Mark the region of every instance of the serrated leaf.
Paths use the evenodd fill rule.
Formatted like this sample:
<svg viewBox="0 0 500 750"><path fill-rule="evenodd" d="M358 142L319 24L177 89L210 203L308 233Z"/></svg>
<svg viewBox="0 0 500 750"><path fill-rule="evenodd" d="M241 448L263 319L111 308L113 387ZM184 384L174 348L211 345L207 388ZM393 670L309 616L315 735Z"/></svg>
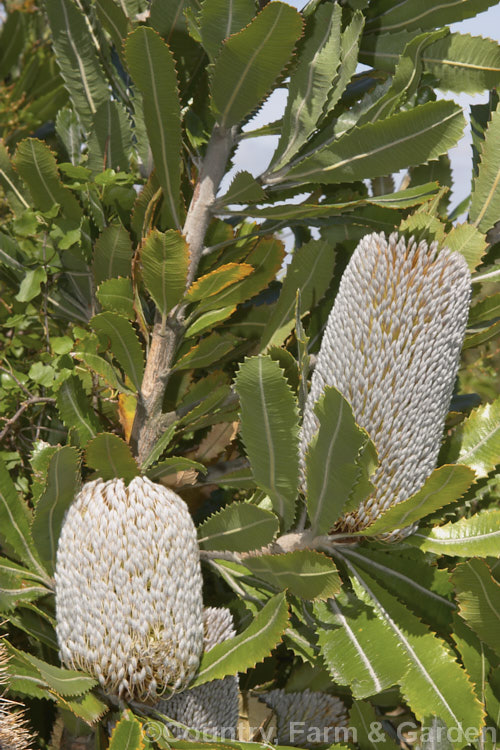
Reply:
<svg viewBox="0 0 500 750"><path fill-rule="evenodd" d="M41 677L48 686L58 694L68 697L81 695L87 692L97 685L98 681L92 677L82 672L59 667L47 663L35 656L28 653L23 653L23 657L37 669Z"/></svg>
<svg viewBox="0 0 500 750"><path fill-rule="evenodd" d="M187 275L189 264L189 250L185 239L179 232L172 230L162 233L154 229L144 241L141 252L141 259L143 267L143 278L147 289L161 313L165 315L181 300L185 292Z"/></svg>
<svg viewBox="0 0 500 750"><path fill-rule="evenodd" d="M145 747L145 736L143 732L141 723L136 719L130 711L126 711L113 729L110 740L109 750L143 750Z"/></svg>
<svg viewBox="0 0 500 750"><path fill-rule="evenodd" d="M82 128L77 114L71 106L67 105L57 113L56 122L56 131L59 138L63 144L70 162L74 165L78 165L80 160L83 135Z"/></svg>
<svg viewBox="0 0 500 750"><path fill-rule="evenodd" d="M219 267L207 274L196 279L191 285L186 293L185 298L190 302L198 301L217 294L227 287L241 280L251 274L254 270L252 265L245 263L227 263Z"/></svg>
<svg viewBox="0 0 500 750"><path fill-rule="evenodd" d="M459 606L459 614L484 643L500 655L500 642L498 636L500 628L500 584L492 578L491 571L485 561L477 559L473 559L458 565L452 573L452 581L454 585Z"/></svg>
<svg viewBox="0 0 500 750"><path fill-rule="evenodd" d="M270 184L286 180L295 183L316 181L327 184L366 179L385 175L403 168L436 158L456 144L462 133L464 121L461 109L452 102L436 101L417 106L408 111L400 112L388 118L353 129L328 146L322 148L290 169L265 179Z"/></svg>
<svg viewBox="0 0 500 750"><path fill-rule="evenodd" d="M303 311L309 311L320 302L327 290L332 278L335 261L335 253L330 243L323 240L312 240L295 251L292 261L287 267L287 271L277 303L274 308L263 333L261 342L262 348L274 345L280 345L293 329L295 321L296 292L300 290L302 307Z"/></svg>
<svg viewBox="0 0 500 750"><path fill-rule="evenodd" d="M466 260L470 271L473 272L481 263L484 255L487 249L486 237L470 224L458 224L446 235L445 244L450 250L458 252L462 254Z"/></svg>
<svg viewBox="0 0 500 750"><path fill-rule="evenodd" d="M7 640L2 641L8 654L8 659L7 668L9 684L9 690L20 695L54 700L54 697L50 695L48 685L41 676L39 671L27 657L31 655L17 649Z"/></svg>
<svg viewBox="0 0 500 750"><path fill-rule="evenodd" d="M109 99L108 84L100 64L86 17L72 0L45 0L45 6L52 35L52 41L56 54L56 59L66 88L86 130L91 129L92 119L101 104Z"/></svg>
<svg viewBox="0 0 500 750"><path fill-rule="evenodd" d="M144 471L150 467L153 463L159 459L171 441L175 433L176 424L172 424L167 428L159 438L142 464L140 468Z"/></svg>
<svg viewBox="0 0 500 750"><path fill-rule="evenodd" d="M278 363L266 356L248 358L240 367L235 380L235 388L240 398L241 418L241 435L252 469L256 483L269 495L274 509L279 516L284 527L289 527L294 519L298 485L298 411L296 399Z"/></svg>
<svg viewBox="0 0 500 750"><path fill-rule="evenodd" d="M234 203L252 203L261 202L266 199L266 194L262 187L250 173L246 171L241 171L235 175L228 190L217 202L222 205L226 205Z"/></svg>
<svg viewBox="0 0 500 750"><path fill-rule="evenodd" d="M201 4L201 10L199 20L202 45L212 59L216 57L223 41L249 24L255 13L255 5L253 0L240 0L236 3L232 0L204 0Z"/></svg>
<svg viewBox="0 0 500 750"><path fill-rule="evenodd" d="M227 128L235 125L259 105L270 90L274 82L289 61L296 42L302 32L302 21L298 11L277 0L264 8L247 27L227 40L215 62L211 78L211 91L213 107L220 127Z"/></svg>
<svg viewBox="0 0 500 750"><path fill-rule="evenodd" d="M286 108L283 116L280 140L271 162L272 168L276 169L290 161L307 141L314 131L323 111L324 105L340 64L342 9L338 4L327 4L319 7L309 21L306 31L306 37L301 46L298 61L291 74Z"/></svg>
<svg viewBox="0 0 500 750"><path fill-rule="evenodd" d="M106 312L94 316L91 321L91 326L96 332L107 336L110 342L110 348L113 355L138 391L140 388L144 371L144 355L141 345L133 327L127 319L115 313Z"/></svg>
<svg viewBox="0 0 500 750"><path fill-rule="evenodd" d="M393 33L402 29L430 29L466 19L474 16L494 4L494 0L462 0L458 3L454 0L444 0L438 4L428 0L422 0L417 7L412 0L404 0L396 4L388 4L383 0L376 0L370 4L367 14L367 30L375 31L379 34L387 32Z"/></svg>
<svg viewBox="0 0 500 750"><path fill-rule="evenodd" d="M202 463L180 456L178 457L168 457L148 470L146 475L153 480L164 479L169 476L175 475L180 473L187 474L193 472L196 477L198 473L207 474L207 469Z"/></svg>
<svg viewBox="0 0 500 750"><path fill-rule="evenodd" d="M129 167L129 160L132 149L132 132L130 123L123 105L117 101L112 101L108 99L99 106L92 119L92 125L88 141L88 167L95 173L100 173L107 169L112 169L126 173Z"/></svg>
<svg viewBox="0 0 500 750"><path fill-rule="evenodd" d="M464 423L460 425L454 438L461 445L457 463L464 464L471 467L478 477L485 477L500 461L500 396L490 404L485 404L475 409Z"/></svg>
<svg viewBox="0 0 500 750"><path fill-rule="evenodd" d="M23 193L24 188L19 177L13 169L8 150L0 139L0 184L9 203L11 208L14 213L19 213L30 207Z"/></svg>
<svg viewBox="0 0 500 750"><path fill-rule="evenodd" d="M0 38L0 79L4 79L9 73L12 67L19 57L26 43L26 33L24 13L20 10L9 9L7 17L3 19Z"/></svg>
<svg viewBox="0 0 500 750"><path fill-rule="evenodd" d="M445 643L428 630L426 626L401 603L368 575L357 570L348 562L352 582L357 595L374 610L377 616L388 628L390 636L386 644L386 653L398 653L398 661L403 657L409 666L398 680L404 698L420 722L430 715L440 716L448 727L455 727L460 736L451 738L456 749L464 747L468 742L463 733L467 727L479 731L483 724L483 707L476 698L469 677L455 660L454 655Z"/></svg>
<svg viewBox="0 0 500 750"><path fill-rule="evenodd" d="M288 623L289 616L285 593L280 593L270 599L262 609L258 612L249 626L240 634L229 640L215 646L203 655L198 674L191 687L202 684L247 670L270 655L271 651L280 641Z"/></svg>
<svg viewBox="0 0 500 750"><path fill-rule="evenodd" d="M96 294L97 298L104 309L117 312L125 316L132 321L135 318L133 293L131 280L127 278L115 278L113 279L108 279L100 284Z"/></svg>
<svg viewBox="0 0 500 750"><path fill-rule="evenodd" d="M58 694L57 701L60 706L69 710L77 717L81 719L91 726L101 719L109 710L109 706L98 698L94 693L87 693L86 695L67 700Z"/></svg>
<svg viewBox="0 0 500 750"><path fill-rule="evenodd" d="M319 599L324 600L334 596L340 591L341 581L336 567L332 561L322 553L310 550L299 550L288 553L258 556L245 558L244 565L255 575L279 589L288 589L292 594L307 600Z"/></svg>
<svg viewBox="0 0 500 750"><path fill-rule="evenodd" d="M191 350L177 361L174 366L175 370L202 368L214 363L220 360L234 348L237 340L230 334L220 334L214 333L200 340L200 343L191 348Z"/></svg>
<svg viewBox="0 0 500 750"><path fill-rule="evenodd" d="M82 216L82 210L78 202L69 189L65 188L60 180L55 157L50 148L43 142L33 138L29 138L21 142L18 146L14 160L14 165L28 187L36 207L43 211L48 211L56 204L60 205L65 217L78 224Z"/></svg>
<svg viewBox="0 0 500 750"><path fill-rule="evenodd" d="M494 509L478 513L468 518L463 518L456 522L452 522L426 530L420 530L414 533L408 540L409 544L414 544L423 550L448 556L469 557L500 557L500 509Z"/></svg>
<svg viewBox="0 0 500 750"><path fill-rule="evenodd" d="M438 509L459 499L469 488L473 484L475 477L474 471L468 467L457 465L446 465L438 468L432 472L420 490L407 499L393 506L379 516L374 523L359 533L364 536L369 536L387 533L396 529L400 529L421 519Z"/></svg>
<svg viewBox="0 0 500 750"><path fill-rule="evenodd" d="M372 705L367 701L353 701L351 709L349 713L349 727L356 733L357 743L359 750L373 750L374 744L372 740L372 728L377 727L377 737L376 746L377 750L396 750L399 746L395 739L389 736L384 730L384 724L378 722L379 716Z"/></svg>
<svg viewBox="0 0 500 750"><path fill-rule="evenodd" d="M230 306L213 309L203 313L186 329L185 336L187 338L193 337L209 331L228 318L235 312L236 307L231 305Z"/></svg>
<svg viewBox="0 0 500 750"><path fill-rule="evenodd" d="M364 698L378 693L398 683L407 665L407 660L402 654L398 654L398 658L388 659L389 632L386 624L373 616L373 612L366 604L343 592L335 600L331 599L325 603L318 603L313 607L318 623L318 641L325 664L332 678L339 684L350 686L354 698Z"/></svg>
<svg viewBox="0 0 500 750"><path fill-rule="evenodd" d="M319 430L312 440L306 453L307 479L307 506L310 519L312 532L316 534L327 533L339 518L358 477L359 471L356 460L361 449L367 441L367 433L356 424L350 405L336 389L327 387L315 406L315 411L320 423Z"/></svg>
<svg viewBox="0 0 500 750"><path fill-rule="evenodd" d="M500 321L497 321L491 325L478 325L477 328L480 329L473 333L466 334L462 348L464 351L472 348L478 347L486 342L496 338L500 331Z"/></svg>
<svg viewBox="0 0 500 750"><path fill-rule="evenodd" d="M131 275L131 267L133 256L133 249L129 234L121 225L115 224L111 224L104 229L95 244L94 249L93 271L96 284L98 285L107 279L121 277L127 277Z"/></svg>
<svg viewBox="0 0 500 750"><path fill-rule="evenodd" d="M86 367L87 367L98 375L112 388L122 393L129 394L133 392L125 386L118 376L117 371L108 361L99 355L88 352L83 352L75 355L84 362Z"/></svg>
<svg viewBox="0 0 500 750"><path fill-rule="evenodd" d="M50 461L46 486L44 491L37 503L32 524L32 533L35 544L41 559L50 575L54 574L57 548L60 531L65 513L74 499L79 489L80 482L79 471L79 455L77 449L67 446L57 448Z"/></svg>
<svg viewBox="0 0 500 750"><path fill-rule="evenodd" d="M57 407L62 421L68 429L74 428L78 433L80 444L83 445L91 438L95 436L99 430L99 423L91 407L80 380L76 375L72 375L62 383L57 394Z"/></svg>
<svg viewBox="0 0 500 750"><path fill-rule="evenodd" d="M139 475L139 469L128 445L117 435L110 433L101 433L88 443L86 450L86 464L95 470L104 481L116 478L122 478L127 483L136 476Z"/></svg>
<svg viewBox="0 0 500 750"><path fill-rule="evenodd" d="M127 35L129 28L129 22L126 14L120 5L111 0L96 0L95 6L98 17L103 26L110 34L118 54L122 54L123 41Z"/></svg>
<svg viewBox="0 0 500 750"><path fill-rule="evenodd" d="M279 529L279 523L275 514L269 511L247 502L233 502L203 522L198 529L198 537L199 545L205 550L225 550L242 552L256 549L271 543Z"/></svg>
<svg viewBox="0 0 500 750"><path fill-rule="evenodd" d="M440 90L473 94L494 88L500 83L500 47L496 41L478 36L473 36L469 34L452 33L428 47L424 55L424 61L425 71L434 76Z"/></svg>
<svg viewBox="0 0 500 750"><path fill-rule="evenodd" d="M500 213L500 103L493 113L485 135L481 150L481 159L478 173L473 182L472 195L469 213L469 221L484 234L496 224Z"/></svg>
<svg viewBox="0 0 500 750"><path fill-rule="evenodd" d="M129 36L125 45L126 58L132 78L142 94L142 101L145 123L157 173L164 194L166 211L172 227L179 228L181 223L180 198L181 157L181 115L174 58L168 46L152 28L139 27Z"/></svg>
<svg viewBox="0 0 500 750"><path fill-rule="evenodd" d="M484 298L470 308L469 321L469 325L473 325L498 318L500 317L500 293L497 293Z"/></svg>

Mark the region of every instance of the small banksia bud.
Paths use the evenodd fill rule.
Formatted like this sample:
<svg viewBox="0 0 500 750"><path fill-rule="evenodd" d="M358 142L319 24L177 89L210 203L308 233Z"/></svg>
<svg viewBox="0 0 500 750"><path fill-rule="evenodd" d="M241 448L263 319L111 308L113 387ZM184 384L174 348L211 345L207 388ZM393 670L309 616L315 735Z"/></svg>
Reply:
<svg viewBox="0 0 500 750"><path fill-rule="evenodd" d="M318 744L330 744L346 740L344 729L348 727L348 715L345 705L339 698L320 692L313 692L308 689L302 692L293 692L287 693L280 688L260 696L260 700L273 709L276 716L276 729L277 735L275 744L308 747Z"/></svg>
<svg viewBox="0 0 500 750"><path fill-rule="evenodd" d="M4 697L2 691L4 687L8 684L8 656L5 647L0 640L0 750L31 750L34 738L29 730L25 717L23 708L19 709L21 705Z"/></svg>
<svg viewBox="0 0 500 750"><path fill-rule="evenodd" d="M166 690L182 690L192 679L197 670L203 648L202 585L196 530L186 505L174 492L143 477L135 477L127 487L122 479L92 481L85 484L66 514L59 541L55 574L57 635L61 659L66 666L83 670L94 676L110 694L152 702Z"/></svg>
<svg viewBox="0 0 500 750"><path fill-rule="evenodd" d="M311 389L305 408L300 451L301 467L304 474L307 447L319 426L313 407L327 386L335 386L351 405L356 422L366 430L377 449L380 465L373 478L375 492L354 512L344 515L335 528L340 532L356 531L369 526L384 510L408 498L420 488L435 467L458 364L468 313L470 294L470 275L464 256L445 248L438 252L437 243L408 241L394 233L386 240L384 233L368 235L361 240L344 272L336 299L327 322L311 383Z"/></svg>
<svg viewBox="0 0 500 750"><path fill-rule="evenodd" d="M163 700L156 706L157 710L171 718L197 731L216 736L225 736L235 740L238 721L238 677L228 676L174 695L170 700ZM234 637L235 633L232 615L229 610L216 608L206 608L203 613L204 625L204 650L208 651L216 645ZM169 728L176 737L188 739L190 734L179 728L169 724Z"/></svg>

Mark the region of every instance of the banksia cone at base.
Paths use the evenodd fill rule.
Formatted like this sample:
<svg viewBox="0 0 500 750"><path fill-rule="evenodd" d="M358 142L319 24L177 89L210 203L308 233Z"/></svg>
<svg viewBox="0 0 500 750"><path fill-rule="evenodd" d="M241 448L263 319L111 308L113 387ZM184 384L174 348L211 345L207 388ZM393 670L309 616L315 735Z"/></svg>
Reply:
<svg viewBox="0 0 500 750"><path fill-rule="evenodd" d="M85 485L67 512L59 540L56 567L56 629L62 662L70 668L82 669L98 679L108 693L151 703L166 690L184 689L196 673L203 648L202 584L196 531L185 502L172 491L143 477L135 477L127 487L121 479L92 481Z"/></svg>
<svg viewBox="0 0 500 750"><path fill-rule="evenodd" d="M2 688L8 684L8 675L7 670L8 656L4 646L0 641L0 750L31 750L34 738L28 728L23 709L19 710L20 704L4 697L2 693Z"/></svg>
<svg viewBox="0 0 500 750"><path fill-rule="evenodd" d="M468 313L470 294L470 275L464 256L445 248L438 252L437 243L407 241L394 233L387 241L384 234L371 234L361 240L344 272L336 299L326 325L305 409L300 452L303 473L307 447L319 426L313 407L327 386L335 386L351 405L356 422L366 430L377 449L380 465L373 479L376 491L356 511L342 516L335 529L345 533L367 528L384 510L408 498L420 488L435 467L458 364Z"/></svg>
<svg viewBox="0 0 500 750"><path fill-rule="evenodd" d="M222 679L213 681L175 695L169 700L163 700L156 706L157 710L171 718L199 732L217 736L224 735L229 738L236 738L238 719L238 677L229 676ZM234 637L235 633L232 616L228 609L208 608L204 610L205 635L204 640L204 650L208 651L217 644ZM176 737L189 739L189 735L186 731L169 724L169 728Z"/></svg>
<svg viewBox="0 0 500 750"><path fill-rule="evenodd" d="M276 716L277 728L277 735L275 744L308 747L317 744L331 744L337 742L347 741L346 731L341 731L348 726L348 717L346 707L340 699L321 692L313 692L308 689L302 692L295 692L287 693L281 689L277 689L263 695L259 699L273 709Z"/></svg>

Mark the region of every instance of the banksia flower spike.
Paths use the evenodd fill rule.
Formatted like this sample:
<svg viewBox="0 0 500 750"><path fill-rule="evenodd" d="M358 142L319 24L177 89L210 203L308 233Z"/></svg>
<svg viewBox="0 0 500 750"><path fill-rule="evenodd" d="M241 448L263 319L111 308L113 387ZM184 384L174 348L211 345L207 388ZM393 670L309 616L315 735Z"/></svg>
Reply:
<svg viewBox="0 0 500 750"><path fill-rule="evenodd" d="M5 647L0 640L0 750L31 750L34 738L28 728L23 709L19 710L18 707L22 705L4 697L2 693L2 688L6 686L8 682L8 675L7 671L8 657Z"/></svg>
<svg viewBox="0 0 500 750"><path fill-rule="evenodd" d="M156 708L170 718L200 732L211 735L236 738L239 708L238 703L238 676L228 676L176 694L171 699L160 701ZM203 615L205 632L204 639L204 650L208 651L216 645L234 637L235 633L232 616L229 610L216 608L205 608ZM184 738L185 731L173 725L167 725L176 737ZM186 733L185 739L190 736Z"/></svg>
<svg viewBox="0 0 500 750"><path fill-rule="evenodd" d="M470 294L470 274L463 256L446 248L439 250L436 243L408 241L394 233L386 240L384 233L368 235L361 240L345 270L335 302L327 322L305 409L300 452L302 470L305 475L305 458L308 445L320 425L313 408L327 386L335 386L351 405L356 422L366 430L377 449L380 465L373 478L375 491L356 511L343 515L335 529L344 533L365 529L386 509L408 498L420 488L435 467L458 364L468 313Z"/></svg>
<svg viewBox="0 0 500 750"><path fill-rule="evenodd" d="M330 744L334 742L347 741L346 735L348 723L348 715L345 705L339 698L320 692L313 692L308 689L302 692L295 692L287 693L279 688L261 696L260 700L273 709L276 716L276 744L283 745L307 747L317 744Z"/></svg>
<svg viewBox="0 0 500 750"><path fill-rule="evenodd" d="M61 659L67 667L84 670L94 676L109 693L146 702L155 701L163 692L181 690L191 681L197 669L203 648L202 584L196 531L185 502L172 491L143 477L135 477L127 487L121 478L108 481L97 480L85 484L67 513L60 536L56 565L56 629Z"/></svg>

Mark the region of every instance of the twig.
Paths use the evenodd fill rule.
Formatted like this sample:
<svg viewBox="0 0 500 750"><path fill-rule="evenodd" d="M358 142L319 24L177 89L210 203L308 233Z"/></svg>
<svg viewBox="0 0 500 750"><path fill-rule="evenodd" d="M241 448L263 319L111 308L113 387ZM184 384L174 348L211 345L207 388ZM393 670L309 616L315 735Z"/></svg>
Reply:
<svg viewBox="0 0 500 750"><path fill-rule="evenodd" d="M7 420L5 425L3 429L0 433L0 441L4 440L3 439L10 429L18 420L27 409L32 405L39 403L50 403L55 404L55 399L50 397L32 397L21 404L17 411L11 418Z"/></svg>

